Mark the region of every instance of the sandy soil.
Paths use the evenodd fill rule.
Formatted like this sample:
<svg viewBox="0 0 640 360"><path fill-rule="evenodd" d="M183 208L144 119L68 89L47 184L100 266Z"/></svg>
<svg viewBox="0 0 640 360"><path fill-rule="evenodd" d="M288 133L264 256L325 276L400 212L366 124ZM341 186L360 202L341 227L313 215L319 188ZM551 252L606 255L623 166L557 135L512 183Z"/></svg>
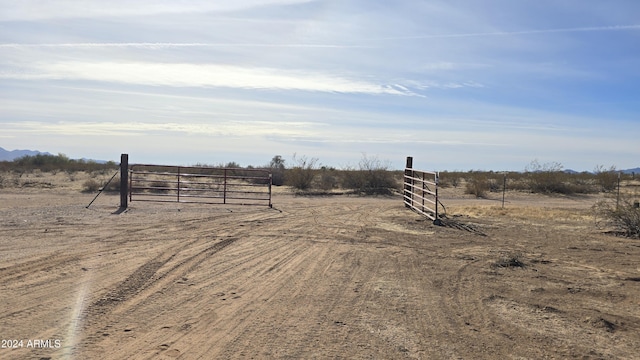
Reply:
<svg viewBox="0 0 640 360"><path fill-rule="evenodd" d="M218 359L235 358L342 359L546 359L640 359L640 241L611 236L596 228L589 209L596 197L566 198L509 193L505 209L496 200L474 200L448 189L444 192L450 227L438 227L403 207L401 197L298 197L281 190L274 196L274 208L143 202L133 202L127 211L117 215L118 195L102 195L89 209L85 207L95 195L80 193L77 179L64 186L41 178L28 186L0 189L0 359Z"/></svg>

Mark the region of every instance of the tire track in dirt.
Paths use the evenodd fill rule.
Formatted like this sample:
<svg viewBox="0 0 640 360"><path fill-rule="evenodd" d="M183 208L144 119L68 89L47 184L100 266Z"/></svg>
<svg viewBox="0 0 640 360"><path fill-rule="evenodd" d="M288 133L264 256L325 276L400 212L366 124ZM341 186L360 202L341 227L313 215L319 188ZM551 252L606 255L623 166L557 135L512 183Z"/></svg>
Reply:
<svg viewBox="0 0 640 360"><path fill-rule="evenodd" d="M191 356L199 351L203 351L200 356L211 357L211 352L207 353L205 349L199 350L204 344L196 344L202 332L206 332L213 327L223 327L222 334L231 334L244 328L247 324L237 319L242 319L248 313L254 313L256 305L262 304L261 296L271 296L272 292L278 290L266 286L267 294L256 294L251 290L256 287L255 280L260 279L261 290L265 279L271 278L271 274L280 272L279 268L275 267L272 271L266 271L275 265L269 261L274 259L271 254L274 248L282 248L288 242L272 241L274 246L267 246L259 252L261 256L246 256L239 260L228 260L238 252L247 252L254 248L246 239L241 244L234 246L224 253L226 260L217 256L210 259L206 266L211 266L211 272L207 272L209 278L214 279L218 293L217 298L209 299L196 297L200 290L210 293L217 290L211 290L209 284L200 284L189 289L196 294L189 295L185 293L183 285L176 285L172 288L165 290L167 294L180 291L168 304L166 296L155 299L150 298L139 306L153 308L155 301L162 302L165 307L170 304L169 308L194 308L197 320L187 320L181 325L170 325L164 330L166 334L154 340L155 334L150 334L140 341L141 345L140 358L154 358L170 351L184 351L189 348ZM249 306L241 306L223 316L216 315L216 308L221 306L225 308L234 307L238 304L246 304L249 301ZM293 254L284 254L281 259L275 261L284 267L287 262L294 258ZM149 319L151 324L161 328L163 315L154 315L154 319ZM199 267L193 274L187 274L189 280L198 283L198 273L202 273L203 267ZM157 343L158 347L154 349L143 349L149 341ZM289 249L294 253L301 249ZM206 344L214 340L207 338ZM205 311L207 308L214 311ZM117 354L112 358L118 358Z"/></svg>
<svg viewBox="0 0 640 360"><path fill-rule="evenodd" d="M182 245L178 248L168 250L141 266L113 289L86 308L85 324L90 327L95 324L107 324L101 327L90 337L84 342L83 347L93 345L95 341L103 337L109 327L113 327L114 320L109 318L117 307L118 317L134 311L140 302L144 303L154 293L161 289L165 285L184 275L210 257L236 241L236 238L228 238L214 244L179 262L162 274L157 274L160 269L168 263L182 251L193 245L197 240ZM142 298L137 302L137 296Z"/></svg>
<svg viewBox="0 0 640 360"><path fill-rule="evenodd" d="M32 260L28 260L14 265L10 265L0 268L0 276L3 280L3 284L11 282L23 281L25 277L31 276L35 272L42 271L46 272L61 266L68 266L69 263L76 262L80 259L80 255L66 253L62 251L57 251L57 252Z"/></svg>
<svg viewBox="0 0 640 360"><path fill-rule="evenodd" d="M163 267L156 263L156 275L150 278L148 285L129 301L126 308L119 306L115 311L120 319L133 316L138 311L146 311L145 309L154 308L156 303L164 303L164 307L159 307L152 317L160 318L163 312L170 311L162 308L167 308L167 295L177 288L184 288L185 284L192 281L191 272L199 272L204 261L215 261L216 257L212 256L237 240L237 237L228 234L243 235L235 230L237 223L249 223L262 222L274 217L274 213L259 213L239 218L234 224L219 226L215 226L216 233L225 234L228 238L218 242L175 264L171 264L168 258L165 264L171 267L164 271L157 271ZM96 332L92 342L92 346L97 345L93 342L103 342L105 333L113 332L112 329L117 325L117 321L107 322L109 324ZM209 276L219 280L224 273L231 271L230 267L213 273ZM206 239L196 239L189 249L184 249L187 253L197 245L211 241ZM180 308L192 297L181 300L168 308ZM211 233L200 228L192 237L201 234L206 234L210 237ZM273 249L265 249L263 253L274 251ZM145 265L154 264L158 261L150 261ZM183 330L184 335L189 334L190 330ZM244 260L249 261L255 254ZM184 324L187 328L192 325ZM195 286L191 289L199 290ZM236 267L241 265L236 263Z"/></svg>
<svg viewBox="0 0 640 360"><path fill-rule="evenodd" d="M312 247L289 262L292 266L287 267L282 279L278 281L281 285L269 284L275 290L269 299L269 304L273 304L274 308L259 311L254 321L232 340L228 341L227 349L219 355L223 358L235 357L239 354L252 357L302 358L325 357L348 357L366 348L373 342L383 343L388 340L372 333L367 321L361 318L374 300L376 296L361 296L362 285L371 282L371 278L381 274L376 271L369 271L371 266L375 269L379 268L381 262L363 263L368 257L362 253L377 252L365 245L334 241L336 228L342 228L346 220L332 215L330 219L323 222L316 221L311 231L321 231L317 239L325 238L329 241L312 242ZM380 352L369 348L371 356L382 356ZM392 345L385 345L392 348L391 354L397 354L397 349ZM344 344L341 348L335 350L335 343ZM321 294L316 293L319 288L324 289ZM352 213L353 209L349 209L343 213ZM306 218L306 214L300 214L301 218ZM274 309L281 309L274 313Z"/></svg>
<svg viewBox="0 0 640 360"><path fill-rule="evenodd" d="M296 297L307 293L306 289L314 283L309 277L314 273L318 273L321 262L318 260L327 258L327 252L318 252L326 245L301 241L300 245L275 262L263 262L259 264L259 285L253 280L247 279L244 286L251 286L253 290L245 292L249 302L244 309L240 309L226 320L231 326L228 333L220 338L201 354L213 352L221 358L227 358L234 357L246 351L247 346L251 344L252 352L260 349L261 353L252 353L255 357L278 357L274 350L274 345L285 339L281 338L297 326L296 322L301 320L295 314L300 308L295 306ZM234 326L232 318L248 310L252 316ZM288 346L280 343L279 346L284 349Z"/></svg>
<svg viewBox="0 0 640 360"><path fill-rule="evenodd" d="M474 356L481 358L485 358L491 354L505 353L505 348L496 348L491 345L496 343L503 344L510 341L512 335L507 329L502 333L496 326L500 326L500 320L495 317L484 304L486 285L475 280L475 273L481 272L479 259L472 256L457 259L464 262L455 272L454 276L449 278L441 302L442 315L448 335L457 340L453 342L456 346L452 349L459 356L465 357ZM507 347L505 356L512 350ZM496 342L497 337L505 336Z"/></svg>
<svg viewBox="0 0 640 360"><path fill-rule="evenodd" d="M185 334L173 340L170 344L173 350L190 349L190 356L212 356L219 350L219 343L234 343L234 339L244 339L243 335L254 331L256 326L262 323L258 319L263 312L268 310L268 304L281 293L288 293L284 289L290 285L290 278L303 269L304 260L309 252L319 245L291 235L263 237L259 234L247 234L240 232L233 235L245 238L241 246L235 246L224 254L225 258L219 268L211 269L212 278L216 279L217 288L230 290L238 295L232 297L232 302L227 301L225 307L232 306L234 310L227 310L226 315L216 317L212 324L202 328L203 324L191 325L189 338ZM206 327L223 328L221 337L210 341L211 347L197 350L192 338L198 338L196 334L200 331L206 331ZM276 222L263 232L275 234L290 228Z"/></svg>
<svg viewBox="0 0 640 360"><path fill-rule="evenodd" d="M492 358L499 356L523 356L540 358L551 355L561 358L573 358L588 354L605 357L624 358L634 351L623 345L629 342L620 341L627 336L623 333L614 335L608 329L605 320L598 324L597 319L606 318L594 316L594 331L584 330L584 315L572 311L563 311L565 299L561 301L551 293L547 296L533 296L537 291L548 292L540 287L519 288L521 286L506 285L515 282L536 283L526 278L536 278L540 271L532 267L519 268L491 269L491 263L472 258L462 259L468 261L458 269L455 276L448 279L449 287L445 289L440 307L450 323L442 325L450 332L449 336L454 340L456 353L461 357ZM621 342L614 348L610 347L611 342ZM560 273L554 276L571 278ZM539 344L535 348L529 344ZM599 326L605 330L597 331Z"/></svg>

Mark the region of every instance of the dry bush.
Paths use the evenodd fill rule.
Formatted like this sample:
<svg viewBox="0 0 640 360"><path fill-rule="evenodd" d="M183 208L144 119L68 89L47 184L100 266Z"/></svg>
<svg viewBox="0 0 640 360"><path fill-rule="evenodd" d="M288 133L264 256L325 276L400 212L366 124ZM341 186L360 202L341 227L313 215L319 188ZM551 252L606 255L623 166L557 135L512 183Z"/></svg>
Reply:
<svg viewBox="0 0 640 360"><path fill-rule="evenodd" d="M334 170L332 169L323 168L321 170L319 180L317 186L321 189L326 191L334 189L339 186L339 182Z"/></svg>
<svg viewBox="0 0 640 360"><path fill-rule="evenodd" d="M82 192L90 193L100 191L115 192L119 192L120 188L120 181L119 177L115 177L107 185L106 181L99 182L99 181L93 178L87 179L83 184L82 188Z"/></svg>
<svg viewBox="0 0 640 360"><path fill-rule="evenodd" d="M312 158L310 159L305 156L298 157L294 154L293 158L294 166L285 172L285 184L292 186L295 190L306 190L310 189L314 179L317 166L318 158Z"/></svg>
<svg viewBox="0 0 640 360"><path fill-rule="evenodd" d="M268 168L269 168L272 174L272 184L276 186L282 186L284 183L285 164L285 160L279 155L275 155L272 159L270 163Z"/></svg>
<svg viewBox="0 0 640 360"><path fill-rule="evenodd" d="M555 193L569 195L579 193L591 193L595 191L593 184L593 176L585 173L571 174L563 171L563 165L557 162L541 164L535 159L525 169L525 174L528 178L528 186L529 190L535 193Z"/></svg>
<svg viewBox="0 0 640 360"><path fill-rule="evenodd" d="M617 188L618 181L619 177L619 173L616 171L616 167L612 166L607 169L602 165L597 165L594 170L596 181L602 192L608 192L613 190Z"/></svg>
<svg viewBox="0 0 640 360"><path fill-rule="evenodd" d="M516 268L514 267L522 268L526 267L525 263L522 260L522 254L518 252L513 252L515 253L510 253L503 256L491 265L494 268Z"/></svg>
<svg viewBox="0 0 640 360"><path fill-rule="evenodd" d="M176 187L169 182L164 180L152 180L154 181L149 181L146 187L148 187L147 192L154 193L162 194L163 193L168 193L172 187Z"/></svg>
<svg viewBox="0 0 640 360"><path fill-rule="evenodd" d="M119 192L120 190L120 178L119 176L115 176L108 184L104 185L104 191L113 192Z"/></svg>
<svg viewBox="0 0 640 360"><path fill-rule="evenodd" d="M602 200L596 203L593 208L596 218L596 224L601 227L607 227L612 228L616 232L627 237L634 238L640 238L640 208L637 207L637 200L632 199L632 196L623 194L619 198Z"/></svg>
<svg viewBox="0 0 640 360"><path fill-rule="evenodd" d="M489 182L485 174L478 173L474 173L473 176L466 179L465 192L466 194L470 194L475 196L478 198L482 198L486 197L486 192L490 189Z"/></svg>
<svg viewBox="0 0 640 360"><path fill-rule="evenodd" d="M88 193L100 191L101 187L100 183L94 179L88 179L83 183L82 192Z"/></svg>
<svg viewBox="0 0 640 360"><path fill-rule="evenodd" d="M358 169L347 169L341 172L343 188L351 189L357 192L369 195L375 195L379 194L386 195L391 194L393 190L398 190L399 184L393 172L389 170L390 166L388 162L384 162L376 157L369 157L365 153L358 165Z"/></svg>

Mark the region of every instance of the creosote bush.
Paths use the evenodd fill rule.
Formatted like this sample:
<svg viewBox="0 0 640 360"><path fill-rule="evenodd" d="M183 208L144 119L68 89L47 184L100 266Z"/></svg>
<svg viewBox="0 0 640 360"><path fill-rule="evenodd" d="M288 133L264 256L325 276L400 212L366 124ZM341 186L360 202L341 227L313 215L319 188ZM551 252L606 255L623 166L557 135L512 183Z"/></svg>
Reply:
<svg viewBox="0 0 640 360"><path fill-rule="evenodd" d="M608 199L597 202L593 207L597 221L599 225L612 228L617 232L627 237L634 238L640 238L640 208L636 207L636 201L629 195L622 194L619 199Z"/></svg>
<svg viewBox="0 0 640 360"><path fill-rule="evenodd" d="M298 157L294 154L293 158L294 166L286 171L285 180L285 184L292 186L295 190L306 190L310 189L314 179L317 166L318 158L312 158L310 159L305 156Z"/></svg>
<svg viewBox="0 0 640 360"><path fill-rule="evenodd" d="M387 195L391 194L393 189L397 189L399 184L395 177L393 172L389 170L390 165L386 162L381 161L376 157L369 157L365 153L358 165L358 169L347 169L342 171L342 185L344 188L351 189L357 192L369 195Z"/></svg>
<svg viewBox="0 0 640 360"><path fill-rule="evenodd" d="M281 155L275 155L272 159L268 167L272 174L272 184L276 186L280 186L284 185L285 164L285 160L283 159Z"/></svg>
<svg viewBox="0 0 640 360"><path fill-rule="evenodd" d="M87 179L83 184L83 186L82 191L88 193L93 192L97 192L101 187L100 183L94 179Z"/></svg>
<svg viewBox="0 0 640 360"><path fill-rule="evenodd" d="M482 198L486 197L486 192L490 189L489 182L485 176L481 175L477 175L467 179L465 187L465 193L473 195L478 198Z"/></svg>

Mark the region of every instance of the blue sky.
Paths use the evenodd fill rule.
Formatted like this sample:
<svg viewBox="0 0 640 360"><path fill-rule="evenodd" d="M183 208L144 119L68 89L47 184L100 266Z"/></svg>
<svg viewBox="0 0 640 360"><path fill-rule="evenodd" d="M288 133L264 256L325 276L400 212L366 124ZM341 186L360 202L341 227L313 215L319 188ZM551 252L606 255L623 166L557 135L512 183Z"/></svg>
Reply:
<svg viewBox="0 0 640 360"><path fill-rule="evenodd" d="M484 0L435 1L325 0L146 1L0 0L0 146L6 149L35 149L79 157L118 161L120 153L129 153L131 162L192 165L198 163L216 164L234 161L244 165L264 165L277 153L290 162L294 154L318 158L320 163L340 168L357 165L363 154L389 162L393 168L402 168L406 156L413 156L415 166L427 170L522 170L532 161L560 163L574 170L593 170L597 164L625 169L640 166L640 2L633 0Z"/></svg>

